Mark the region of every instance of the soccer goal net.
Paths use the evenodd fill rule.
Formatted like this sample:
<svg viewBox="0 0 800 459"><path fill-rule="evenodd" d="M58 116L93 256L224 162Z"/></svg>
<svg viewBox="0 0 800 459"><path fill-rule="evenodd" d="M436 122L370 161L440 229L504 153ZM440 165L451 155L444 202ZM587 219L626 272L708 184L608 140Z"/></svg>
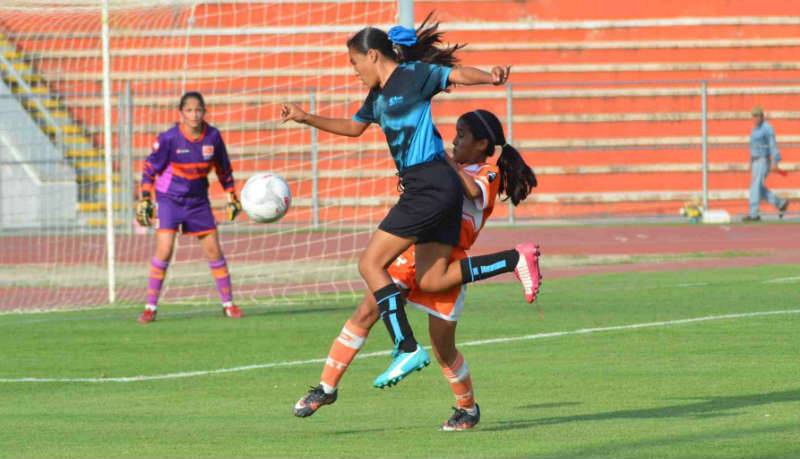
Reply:
<svg viewBox="0 0 800 459"><path fill-rule="evenodd" d="M111 131L104 129L102 1L6 0L0 6L0 157L3 178L0 184L0 271L0 310L102 305L109 301L109 274L113 277L117 302L145 303L149 262L155 251L155 229L136 226L133 213L142 167L157 135L179 120L177 105L183 91L201 91L209 108L205 120L220 129L229 150L238 190L254 172L270 171L286 178L293 193L292 209L279 223L257 224L241 218L234 222L225 221L225 197L212 171L209 193L218 224L221 243L233 280L235 300L241 304L306 301L333 295L350 295L362 289L355 261L369 234L396 197L396 176L380 130L372 128L358 140L335 137L292 123L279 123L280 103L292 102L326 116L353 116L366 94L349 64L345 42L354 32L367 25L386 27L396 22L397 0L346 0L200 1L112 0L109 5L109 29ZM216 303L218 299L207 261L196 237L179 236L161 302ZM107 254L107 193L112 193L115 249L112 261ZM112 138L112 178L105 174L104 145L106 134Z"/></svg>

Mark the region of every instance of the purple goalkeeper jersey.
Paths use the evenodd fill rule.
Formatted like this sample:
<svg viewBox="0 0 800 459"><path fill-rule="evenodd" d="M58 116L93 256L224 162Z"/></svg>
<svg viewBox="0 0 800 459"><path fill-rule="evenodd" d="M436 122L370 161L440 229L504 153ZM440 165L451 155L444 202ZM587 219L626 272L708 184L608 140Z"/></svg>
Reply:
<svg viewBox="0 0 800 459"><path fill-rule="evenodd" d="M144 163L141 184L143 192L155 190L158 194L178 198L190 197L207 198L209 183L207 177L213 166L224 190L228 192L234 191L234 182L231 165L225 145L219 130L206 123L202 134L199 138L192 140L182 131L179 124L160 134L153 146L153 150Z"/></svg>

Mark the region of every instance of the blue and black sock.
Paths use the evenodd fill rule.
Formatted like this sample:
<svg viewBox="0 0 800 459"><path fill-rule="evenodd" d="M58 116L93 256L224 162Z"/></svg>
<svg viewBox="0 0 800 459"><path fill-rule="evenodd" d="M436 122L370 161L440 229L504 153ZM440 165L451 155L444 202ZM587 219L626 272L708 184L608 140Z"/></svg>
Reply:
<svg viewBox="0 0 800 459"><path fill-rule="evenodd" d="M405 300L399 288L393 283L388 285L374 292L374 296L377 302L382 320L386 326L395 346L404 352L412 352L416 350L417 344L405 312Z"/></svg>
<svg viewBox="0 0 800 459"><path fill-rule="evenodd" d="M518 251L513 249L492 254L465 258L460 261L460 266L462 274L462 283L465 284L493 277L497 275L514 271L520 256Z"/></svg>

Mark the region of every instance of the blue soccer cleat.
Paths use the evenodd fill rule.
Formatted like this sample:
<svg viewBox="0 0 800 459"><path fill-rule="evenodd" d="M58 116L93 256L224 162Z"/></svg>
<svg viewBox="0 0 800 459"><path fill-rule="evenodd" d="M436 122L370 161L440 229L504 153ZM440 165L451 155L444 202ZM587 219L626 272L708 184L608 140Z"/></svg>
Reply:
<svg viewBox="0 0 800 459"><path fill-rule="evenodd" d="M397 349L392 353L393 359L388 368L380 375L375 380L373 384L376 388L382 388L395 385L412 372L421 370L430 364L430 359L428 354L422 346L417 345L415 352L403 352Z"/></svg>

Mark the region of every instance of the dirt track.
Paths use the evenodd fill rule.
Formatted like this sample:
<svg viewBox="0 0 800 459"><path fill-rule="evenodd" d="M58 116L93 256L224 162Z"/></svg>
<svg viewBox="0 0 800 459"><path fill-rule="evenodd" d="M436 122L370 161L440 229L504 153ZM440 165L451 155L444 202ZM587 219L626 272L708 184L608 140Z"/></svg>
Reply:
<svg viewBox="0 0 800 459"><path fill-rule="evenodd" d="M800 264L800 224L778 224L708 226L698 225L653 226L649 225L613 227L609 226L486 228L472 252L476 254L509 248L518 242L529 240L540 244L544 256L599 256L603 255L634 256L630 263L543 268L544 276L548 279L606 272L649 271L746 266L769 264ZM245 239L225 243L230 263L285 260L314 257L331 247L338 253L352 256L367 242L367 235L344 235L333 241L317 232L291 235L250 235ZM102 235L81 237L10 237L0 238L0 264L8 266L41 263L76 265L75 269L86 263L102 264L105 257ZM57 308L66 304L77 306L102 304L106 302L106 291L102 288L60 288L0 286L0 310L38 309ZM128 236L118 239L117 252L120 262L141 263L143 271L152 252L152 236ZM253 295L298 293L296 288L253 285L237 285L237 290ZM688 257L691 253L705 253L703 258L687 258L660 262L651 260L637 261L635 256L684 254ZM188 243L183 246L182 258L199 256L197 244ZM731 252L746 252L748 256L730 256ZM128 291L123 297L136 295ZM511 280L505 275L498 280Z"/></svg>

